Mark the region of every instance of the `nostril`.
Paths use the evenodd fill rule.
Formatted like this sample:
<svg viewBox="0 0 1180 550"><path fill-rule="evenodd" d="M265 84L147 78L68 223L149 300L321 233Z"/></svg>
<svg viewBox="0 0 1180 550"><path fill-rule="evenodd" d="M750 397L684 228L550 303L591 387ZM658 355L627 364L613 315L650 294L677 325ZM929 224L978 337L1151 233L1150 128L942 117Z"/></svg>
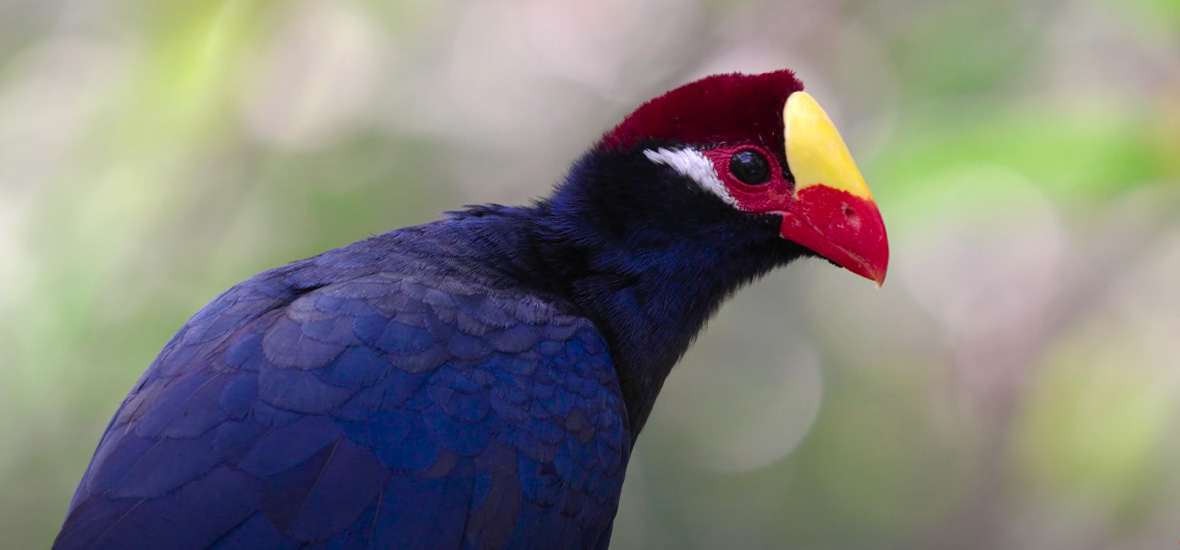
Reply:
<svg viewBox="0 0 1180 550"><path fill-rule="evenodd" d="M859 216L849 205L845 204L843 207L843 213L847 221L855 228L859 228L860 223Z"/></svg>

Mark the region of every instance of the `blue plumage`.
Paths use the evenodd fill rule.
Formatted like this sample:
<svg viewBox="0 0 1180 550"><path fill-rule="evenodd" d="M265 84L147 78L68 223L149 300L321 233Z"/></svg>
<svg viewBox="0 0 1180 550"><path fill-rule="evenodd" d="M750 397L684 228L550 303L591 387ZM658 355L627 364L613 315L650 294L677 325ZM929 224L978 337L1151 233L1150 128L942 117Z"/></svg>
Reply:
<svg viewBox="0 0 1180 550"><path fill-rule="evenodd" d="M742 212L700 179L708 171L671 166L645 156L654 148L685 147L661 134L644 141L635 122L623 124L627 140L613 134L585 155L551 196L529 207L476 206L434 223L397 230L257 275L217 297L179 330L137 383L111 421L77 490L54 549L101 549L392 548L497 550L607 547L630 451L671 368L726 297L753 278L810 252L780 235L780 215ZM799 85L787 72L705 81L703 85L725 84L716 95L686 95L714 106L744 88L728 86L743 78L779 106ZM663 132L682 123L684 113L649 103L647 120ZM757 125L741 143L761 144L763 127ZM766 111L766 125L782 124L779 111Z"/></svg>
<svg viewBox="0 0 1180 550"><path fill-rule="evenodd" d="M501 548L514 533L558 524L578 546L589 547L606 540L630 446L623 434L626 412L601 334L567 302L524 294L508 277L455 276L464 261L463 227L487 223L473 219L462 224L442 222L407 235L396 232L256 276L219 297L183 327L131 393L105 436L74 500L56 548L195 548L298 547L321 543L329 547L371 547L381 541L398 541L395 547ZM452 253L435 261L389 244L410 237ZM358 255L376 260L336 269L340 258ZM171 526L151 525L169 515Z"/></svg>

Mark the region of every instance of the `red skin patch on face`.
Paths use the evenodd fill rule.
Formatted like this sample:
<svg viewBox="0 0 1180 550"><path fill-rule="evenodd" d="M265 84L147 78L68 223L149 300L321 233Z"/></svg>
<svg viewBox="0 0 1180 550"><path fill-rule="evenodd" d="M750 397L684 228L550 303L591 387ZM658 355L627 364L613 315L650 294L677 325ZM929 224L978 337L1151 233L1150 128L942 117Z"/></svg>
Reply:
<svg viewBox="0 0 1180 550"><path fill-rule="evenodd" d="M782 210L793 201L794 189L793 183L786 179L778 157L764 147L755 145L736 145L701 151L704 156L712 161L716 172L730 194L737 202L740 209L747 212L762 213L778 211ZM751 185L739 181L729 170L730 159L735 154L744 150L758 151L770 164L770 179L766 183Z"/></svg>
<svg viewBox="0 0 1180 550"><path fill-rule="evenodd" d="M787 180L777 158L762 147L747 145L718 148L702 152L712 162L719 177L742 211L778 215L783 217L780 235L803 246L853 272L882 284L887 270L889 254L887 236L879 210L873 201L821 184L806 187L796 195L793 183ZM730 157L744 149L758 150L766 157L771 167L770 181L759 185L749 185L738 180L729 170Z"/></svg>
<svg viewBox="0 0 1180 550"><path fill-rule="evenodd" d="M774 72L754 75L736 73L713 75L672 90L643 104L614 129L603 136L599 146L612 149L627 149L645 140L660 140L703 147L721 144L755 143L782 148L783 143L782 110L789 95L804 88L789 69Z"/></svg>

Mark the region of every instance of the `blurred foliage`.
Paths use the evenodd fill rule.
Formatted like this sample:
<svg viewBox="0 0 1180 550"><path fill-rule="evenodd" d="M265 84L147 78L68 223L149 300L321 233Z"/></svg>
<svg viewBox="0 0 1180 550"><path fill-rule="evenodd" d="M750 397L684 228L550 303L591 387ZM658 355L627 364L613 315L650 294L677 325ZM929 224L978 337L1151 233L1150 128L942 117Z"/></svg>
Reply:
<svg viewBox="0 0 1180 550"><path fill-rule="evenodd" d="M259 271L474 202L520 203L546 192L572 159L640 101L708 72L794 68L841 126L885 214L894 251L890 280L880 292L820 262L794 265L745 291L725 309L670 379L633 459L615 533L615 548L1160 548L1180 542L1180 379L1180 286L1180 40L1180 4L1173 0L897 1L648 0L559 3L544 0L209 2L6 0L0 4L0 435L0 524L7 548L47 547L106 422L144 367L185 319L224 288Z"/></svg>

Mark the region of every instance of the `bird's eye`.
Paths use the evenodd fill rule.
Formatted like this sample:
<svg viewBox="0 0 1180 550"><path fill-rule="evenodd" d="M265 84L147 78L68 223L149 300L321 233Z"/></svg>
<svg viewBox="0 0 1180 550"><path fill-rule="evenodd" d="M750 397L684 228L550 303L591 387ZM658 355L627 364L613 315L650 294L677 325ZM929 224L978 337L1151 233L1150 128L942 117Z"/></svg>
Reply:
<svg viewBox="0 0 1180 550"><path fill-rule="evenodd" d="M731 158L729 170L739 181L751 185L757 185L765 183L769 180L770 170L768 161L760 152L749 149L744 149L734 154Z"/></svg>

